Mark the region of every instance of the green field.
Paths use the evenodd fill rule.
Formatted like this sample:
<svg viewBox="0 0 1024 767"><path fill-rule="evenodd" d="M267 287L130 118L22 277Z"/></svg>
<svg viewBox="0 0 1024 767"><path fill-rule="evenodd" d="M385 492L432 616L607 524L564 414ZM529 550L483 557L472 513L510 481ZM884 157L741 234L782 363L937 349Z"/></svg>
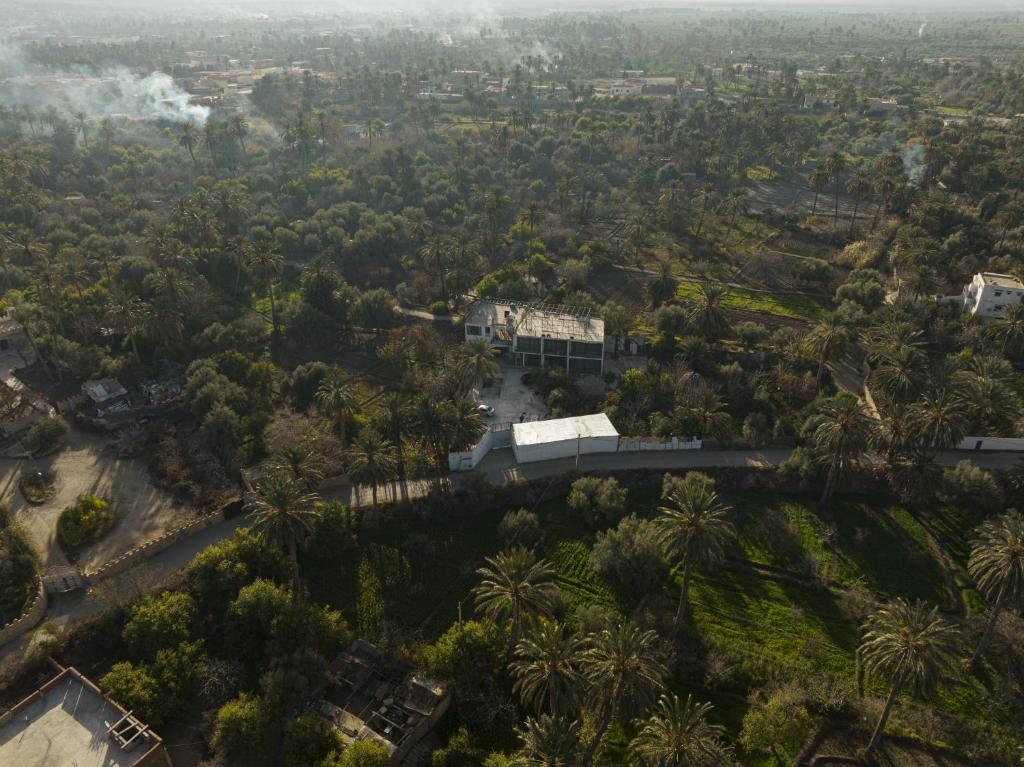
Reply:
<svg viewBox="0 0 1024 767"><path fill-rule="evenodd" d="M725 307L748 311L765 313L802 320L815 321L823 316L828 310L828 305L825 300L802 294L774 293L763 293L742 288L728 287L722 302ZM697 300L700 293L700 285L695 282L679 282L676 292L677 297L686 300Z"/></svg>

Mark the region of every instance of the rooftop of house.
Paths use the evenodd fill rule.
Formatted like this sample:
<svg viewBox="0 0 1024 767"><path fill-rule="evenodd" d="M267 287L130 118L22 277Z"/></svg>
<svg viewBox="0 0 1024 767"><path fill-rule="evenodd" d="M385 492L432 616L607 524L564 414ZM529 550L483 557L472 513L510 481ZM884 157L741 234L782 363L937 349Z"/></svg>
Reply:
<svg viewBox="0 0 1024 767"><path fill-rule="evenodd" d="M581 438L606 437L619 437L618 433L605 413L596 414L513 424L513 439L518 446L559 442Z"/></svg>
<svg viewBox="0 0 1024 767"><path fill-rule="evenodd" d="M422 721L429 717L447 700L448 692L444 684L409 672L408 668L396 662L377 648L362 640L357 640L332 662L328 670L328 683L315 708L340 734L346 742L363 741L377 742L391 753L406 744Z"/></svg>
<svg viewBox="0 0 1024 767"><path fill-rule="evenodd" d="M105 697L91 682L72 668L67 668L0 718L0 764L41 767L131 767L139 763L154 749L162 749L162 740L119 705Z"/></svg>
<svg viewBox="0 0 1024 767"><path fill-rule="evenodd" d="M12 317L8 316L2 316L0 319L0 336L7 336L22 333L24 329L21 323Z"/></svg>
<svg viewBox="0 0 1024 767"><path fill-rule="evenodd" d="M586 308L546 304L534 304L498 299L481 299L476 302L466 315L465 323L474 325L505 326L510 318L517 335L536 337L542 336L591 342L604 342L604 320L591 316L590 310Z"/></svg>
<svg viewBox="0 0 1024 767"><path fill-rule="evenodd" d="M1019 279L1012 275L985 272L981 272L980 276L984 284L997 287L1019 289L1024 289L1024 283Z"/></svg>
<svg viewBox="0 0 1024 767"><path fill-rule="evenodd" d="M99 403L127 395L127 391L123 385L115 379L111 378L92 380L86 381L82 386L83 390L94 402Z"/></svg>

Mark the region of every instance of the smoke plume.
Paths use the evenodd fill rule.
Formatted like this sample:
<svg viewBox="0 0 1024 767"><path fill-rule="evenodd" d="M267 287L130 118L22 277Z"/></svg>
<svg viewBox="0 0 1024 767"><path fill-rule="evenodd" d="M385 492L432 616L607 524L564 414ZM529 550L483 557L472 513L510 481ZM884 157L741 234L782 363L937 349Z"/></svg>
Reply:
<svg viewBox="0 0 1024 767"><path fill-rule="evenodd" d="M0 103L38 108L53 107L66 114L84 113L89 116L125 116L139 120L166 120L176 122L192 121L204 125L210 113L209 107L189 103L190 96L165 73L157 71L142 76L122 67L112 67L97 71L80 69L72 71L56 71L33 66L19 48L0 44Z"/></svg>

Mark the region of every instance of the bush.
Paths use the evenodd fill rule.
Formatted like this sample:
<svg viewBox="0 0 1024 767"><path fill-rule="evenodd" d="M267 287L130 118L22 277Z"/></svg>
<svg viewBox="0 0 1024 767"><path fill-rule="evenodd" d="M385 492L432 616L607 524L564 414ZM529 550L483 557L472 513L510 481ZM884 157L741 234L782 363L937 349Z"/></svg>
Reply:
<svg viewBox="0 0 1024 767"><path fill-rule="evenodd" d="M275 713L264 698L243 692L239 697L223 705L217 713L212 743L215 750L233 763L252 765L266 764L270 762L274 747L272 736Z"/></svg>
<svg viewBox="0 0 1024 767"><path fill-rule="evenodd" d="M90 495L83 495L73 504L64 509L59 518L57 528L58 541L66 548L75 549L95 543L113 526L114 514L107 501Z"/></svg>
<svg viewBox="0 0 1024 767"><path fill-rule="evenodd" d="M541 532L538 518L536 514L525 509L507 512L503 517L498 527L498 535L505 547L519 546L531 547L538 542L541 536Z"/></svg>
<svg viewBox="0 0 1024 767"><path fill-rule="evenodd" d="M30 429L24 441L25 446L33 453L39 453L44 452L58 445L67 433L69 428L67 423L61 416L47 416L38 420Z"/></svg>
<svg viewBox="0 0 1024 767"><path fill-rule="evenodd" d="M622 517L626 508L627 490L621 487L615 478L583 477L573 482L567 502L570 509L583 517L589 524L602 526L615 525Z"/></svg>
<svg viewBox="0 0 1024 767"><path fill-rule="evenodd" d="M591 555L592 566L599 575L626 590L638 593L662 587L668 575L668 567L664 559L662 545L654 522L632 515L623 519L616 528L598 534Z"/></svg>
<svg viewBox="0 0 1024 767"><path fill-rule="evenodd" d="M962 460L954 468L944 470L938 498L945 504L956 509L971 509L988 514L1002 510L1004 498L1002 489L994 477L988 472L975 466L969 460Z"/></svg>
<svg viewBox="0 0 1024 767"><path fill-rule="evenodd" d="M449 310L448 303L442 300L431 302L429 309L432 314L439 315L447 314Z"/></svg>
<svg viewBox="0 0 1024 767"><path fill-rule="evenodd" d="M138 658L154 658L158 651L174 647L188 639L196 612L193 600L187 593L166 591L157 596L145 596L133 606L131 616L123 631L123 636Z"/></svg>

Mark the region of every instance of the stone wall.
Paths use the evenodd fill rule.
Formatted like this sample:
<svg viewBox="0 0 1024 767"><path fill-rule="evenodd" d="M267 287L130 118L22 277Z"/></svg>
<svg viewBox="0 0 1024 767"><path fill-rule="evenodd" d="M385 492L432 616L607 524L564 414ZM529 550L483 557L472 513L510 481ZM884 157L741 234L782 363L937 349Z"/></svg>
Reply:
<svg viewBox="0 0 1024 767"><path fill-rule="evenodd" d="M203 516L169 532L135 547L116 558L105 563L96 570L87 572L86 576L93 581L119 574L140 562L167 548L176 542L195 534L206 528L223 520L224 516L221 509Z"/></svg>
<svg viewBox="0 0 1024 767"><path fill-rule="evenodd" d="M0 629L0 646L19 636L37 625L45 614L47 602L46 592L41 580L37 578L37 591L33 602L22 616L12 621Z"/></svg>

